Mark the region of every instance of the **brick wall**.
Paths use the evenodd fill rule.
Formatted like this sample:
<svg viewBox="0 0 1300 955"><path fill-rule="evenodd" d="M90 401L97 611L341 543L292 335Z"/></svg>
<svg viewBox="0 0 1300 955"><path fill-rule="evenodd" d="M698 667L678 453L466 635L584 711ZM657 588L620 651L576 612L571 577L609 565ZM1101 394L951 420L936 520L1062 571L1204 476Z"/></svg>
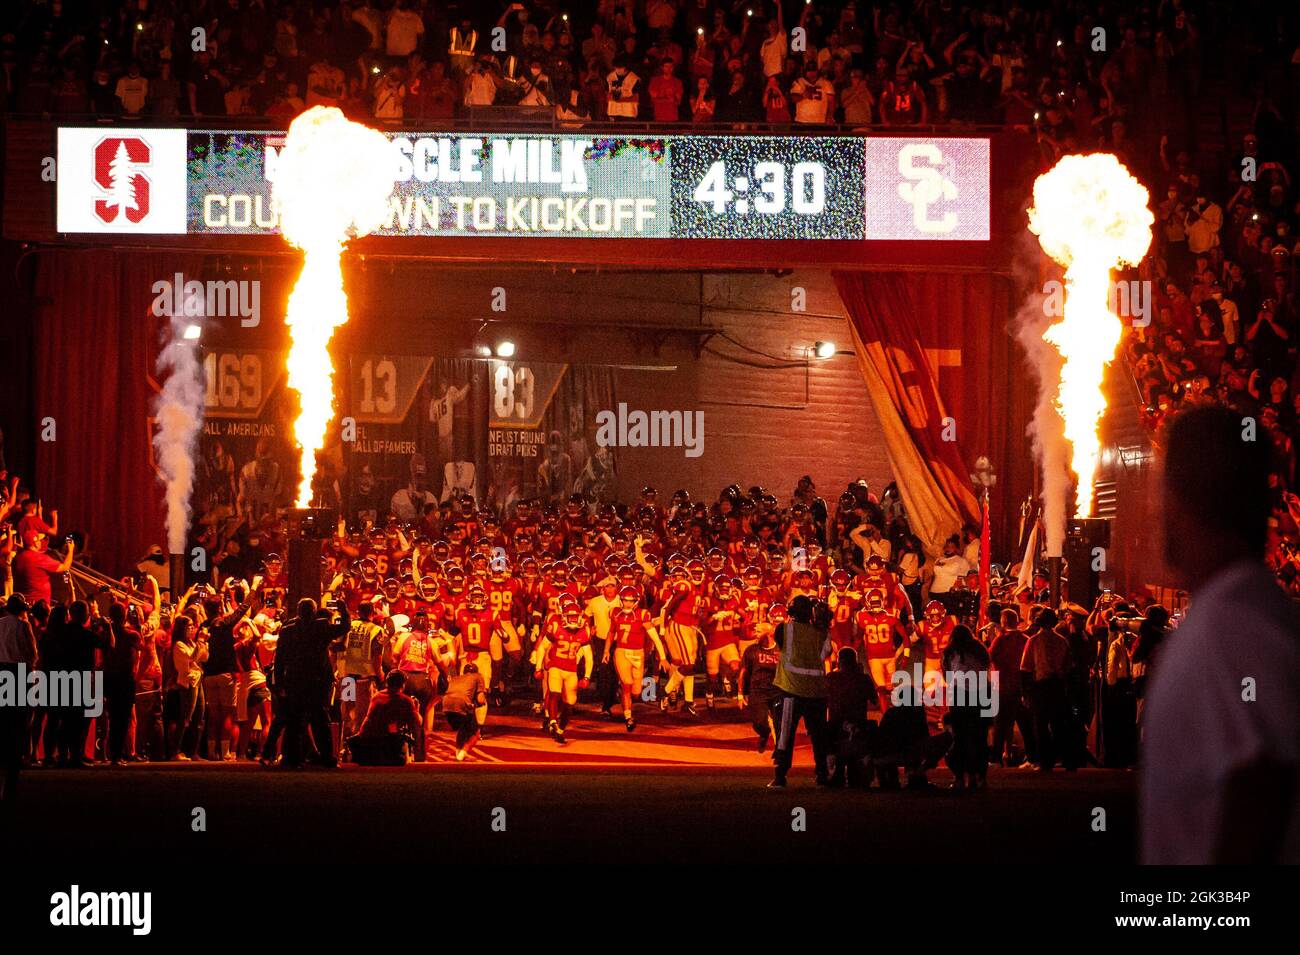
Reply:
<svg viewBox="0 0 1300 955"><path fill-rule="evenodd" d="M396 343L408 342L412 353L463 354L473 345L507 337L517 342L517 359L604 363L616 366L619 397L630 409L704 411L704 449L698 458L687 458L681 448L634 448L620 450L620 493L627 498L649 482L666 494L679 487L710 496L727 483L762 484L784 499L802 474L810 473L828 499L860 475L878 489L892 479L887 455L854 358L850 353L808 364L791 351L821 340L834 341L844 353L850 351L847 323L828 272L796 272L785 276L757 273L599 273L544 269L446 269L370 262L350 283L353 300L360 307L346 333L355 346L402 350ZM703 327L720 329L697 356L695 331ZM792 288L804 288L804 312L792 312ZM505 312L490 308L496 287L505 290Z"/></svg>

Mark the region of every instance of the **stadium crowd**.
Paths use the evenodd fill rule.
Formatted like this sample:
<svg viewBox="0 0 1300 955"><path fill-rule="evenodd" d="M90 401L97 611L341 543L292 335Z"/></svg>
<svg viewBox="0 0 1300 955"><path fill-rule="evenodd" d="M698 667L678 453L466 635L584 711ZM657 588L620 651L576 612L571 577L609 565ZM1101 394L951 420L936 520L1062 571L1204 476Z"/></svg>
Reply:
<svg viewBox="0 0 1300 955"><path fill-rule="evenodd" d="M1104 595L1095 608L1047 609L1044 577L1030 573L1019 586L993 566L986 598L979 583L979 529L969 526L929 560L912 534L892 484L879 498L859 480L829 506L805 476L784 505L764 488L730 486L708 503L680 489L666 502L649 486L632 505L596 504L576 494L561 506L521 499L507 516L478 508L468 496L427 507L421 521L338 526L323 546L320 600L289 605L285 555L293 529L283 511L246 521L210 576L174 595L160 548L144 558L137 576L112 583L85 578L72 565L77 543L16 479L5 479L1 512L6 603L0 635L29 646L24 662L33 670L104 674L104 710L93 721L76 705L32 710L22 738L26 761L52 766L137 760L258 759L268 765L336 764L337 752L357 762L423 761L432 737L445 732L461 760L475 749L493 712L533 715L560 746L577 705L634 731L640 714L659 709L658 721L750 722L759 753L773 740L783 690L781 638L792 617L824 634L825 704L809 725L822 782L862 784L929 786L924 772L946 756L961 789L982 786L988 762L1071 770L1100 756L1111 766L1133 764L1138 701L1149 660L1169 621L1161 609ZM941 696L910 707L899 694L944 685L956 672L1001 681L998 706ZM49 546L52 540L68 545L62 559Z"/></svg>
<svg viewBox="0 0 1300 955"><path fill-rule="evenodd" d="M1185 150L1169 157L1165 141L1160 144L1156 169L1147 178L1156 219L1152 250L1134 280L1150 291L1127 296L1132 301L1145 298L1145 315L1133 310L1122 349L1136 389L1144 424L1154 436L1170 414L1184 406L1219 403L1241 413L1250 438L1272 443L1277 464L1271 479L1273 502L1268 559L1292 596L1300 596L1300 499L1296 495L1296 430L1300 401L1296 388L1298 309L1295 257L1300 251L1295 235L1300 225L1300 200L1293 179L1297 159L1292 136L1280 133L1276 111L1263 111L1241 141L1240 153L1219 169L1202 169Z"/></svg>
<svg viewBox="0 0 1300 955"><path fill-rule="evenodd" d="M266 116L287 118L314 104L339 105L354 117L382 120L445 120L476 107L519 105L565 121L635 119L654 122L885 125L999 123L1038 130L1046 151L1154 146L1155 124L1139 121L1145 115L1187 117L1197 109L1206 67L1222 62L1223 53L1203 37L1226 37L1225 23L1245 20L1242 68L1247 85L1272 83L1269 65L1294 66L1297 38L1294 21L1261 13L1255 24L1240 5L1163 0L1119 7L1099 17L1065 1L861 3L852 0L547 0L442 3L429 0L188 0L143 0L125 5L75 0L25 0L6 8L0 46L3 111L24 114L178 117Z"/></svg>

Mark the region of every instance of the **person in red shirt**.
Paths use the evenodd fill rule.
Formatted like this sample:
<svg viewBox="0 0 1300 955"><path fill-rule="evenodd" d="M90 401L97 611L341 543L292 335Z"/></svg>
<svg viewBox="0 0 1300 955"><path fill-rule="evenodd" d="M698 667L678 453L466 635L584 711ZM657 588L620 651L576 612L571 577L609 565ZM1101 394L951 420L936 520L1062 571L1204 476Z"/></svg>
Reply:
<svg viewBox="0 0 1300 955"><path fill-rule="evenodd" d="M45 535L38 533L34 538L33 545L22 549L12 561L13 591L22 594L31 606L42 600L52 603L52 588L51 579L53 575L65 573L70 569L74 560L75 544L70 537L66 543L66 552L62 561L57 560L48 553L45 544Z"/></svg>
<svg viewBox="0 0 1300 955"><path fill-rule="evenodd" d="M19 536L24 545L28 547L36 546L39 539L53 537L58 534L58 509L51 509L49 523L44 520L43 506L40 502L29 499L22 504L23 516L19 519L17 527Z"/></svg>
<svg viewBox="0 0 1300 955"><path fill-rule="evenodd" d="M591 649L591 633L581 609L575 602L565 606L558 625L549 631L538 648L540 664L534 675L540 680L545 674L547 730L560 746L566 743L565 731L577 698L578 690L587 687L593 668Z"/></svg>
<svg viewBox="0 0 1300 955"><path fill-rule="evenodd" d="M863 599L873 591L879 592L883 598L885 609L902 613L909 604L909 598L897 576L888 570L884 558L873 554L866 561L864 574L858 576L852 589L860 594Z"/></svg>
<svg viewBox="0 0 1300 955"><path fill-rule="evenodd" d="M496 698L496 706L504 705L505 690L510 686L512 673L516 672L523 655L523 638L521 631L524 621L524 608L520 597L522 586L520 579L512 574L510 566L503 556L496 556L491 562L487 591L489 608L496 613L501 624L500 633L502 641L503 658L498 667Z"/></svg>
<svg viewBox="0 0 1300 955"><path fill-rule="evenodd" d="M605 650L605 660L612 658L621 684L624 720L628 733L636 728L633 713L633 694L639 691L644 677L645 647L647 639L654 647L662 666L666 654L649 612L641 604L641 594L635 586L624 586L618 591L619 606L610 612L610 628Z"/></svg>

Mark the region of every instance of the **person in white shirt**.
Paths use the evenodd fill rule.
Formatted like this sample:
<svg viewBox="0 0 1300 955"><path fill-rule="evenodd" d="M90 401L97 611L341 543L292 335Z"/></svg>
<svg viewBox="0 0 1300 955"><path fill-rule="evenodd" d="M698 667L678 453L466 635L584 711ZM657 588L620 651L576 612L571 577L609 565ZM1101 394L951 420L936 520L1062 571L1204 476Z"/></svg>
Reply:
<svg viewBox="0 0 1300 955"><path fill-rule="evenodd" d="M122 105L124 113L131 115L136 115L142 112L147 100L149 83L147 79L141 75L140 66L138 62L131 62L128 73L118 80L115 90L116 95Z"/></svg>
<svg viewBox="0 0 1300 955"><path fill-rule="evenodd" d="M382 13L372 6L369 0L362 0L361 4L352 12L352 19L366 27L371 37L370 49L376 51L380 49L384 34Z"/></svg>
<svg viewBox="0 0 1300 955"><path fill-rule="evenodd" d="M795 103L795 122L803 124L824 124L830 120L832 102L834 98L834 86L821 76L815 63L810 63L805 66L804 75L791 85L791 97Z"/></svg>
<svg viewBox="0 0 1300 955"><path fill-rule="evenodd" d="M955 535L945 541L942 556L934 561L930 574L929 586L926 592L927 597L945 594L952 590L958 580L970 572L971 566L960 552L959 538Z"/></svg>
<svg viewBox="0 0 1300 955"><path fill-rule="evenodd" d="M1220 244L1219 234L1222 224L1223 215L1221 207L1204 196L1197 196L1194 203L1187 211L1185 221L1188 250L1191 254L1195 255L1207 252Z"/></svg>
<svg viewBox="0 0 1300 955"><path fill-rule="evenodd" d="M495 101L497 90L497 84L490 65L482 59L476 61L466 79L464 97L464 104L468 106L491 106Z"/></svg>
<svg viewBox="0 0 1300 955"><path fill-rule="evenodd" d="M785 60L788 54L788 45L784 29L781 22L781 5L777 3L777 17L768 21L767 28L768 34L760 47L760 56L765 77L779 76L784 67Z"/></svg>
<svg viewBox="0 0 1300 955"><path fill-rule="evenodd" d="M620 118L633 119L637 118L639 109L639 77L633 72L625 60L620 60L606 79L609 95L607 110L610 119Z"/></svg>
<svg viewBox="0 0 1300 955"><path fill-rule="evenodd" d="M424 22L419 14L409 9L409 0L397 0L394 8L388 19L386 37L386 52L388 56L404 58L416 51L425 31Z"/></svg>
<svg viewBox="0 0 1300 955"><path fill-rule="evenodd" d="M1300 616L1264 562L1270 508L1269 479L1273 468L1271 442L1243 440L1241 414L1218 406L1196 406L1171 418L1164 432L1162 474L1165 561L1191 596L1186 618L1162 642L1148 668L1142 726L1139 792L1140 858L1146 864L1300 864Z"/></svg>
<svg viewBox="0 0 1300 955"><path fill-rule="evenodd" d="M550 79L544 71L541 57L533 56L530 61L526 72L518 82L523 94L519 102L520 106L547 107L553 105L554 99L554 90Z"/></svg>
<svg viewBox="0 0 1300 955"><path fill-rule="evenodd" d="M878 556L887 564L891 561L892 545L890 541L882 536L880 529L876 524L864 523L851 530L849 535L854 544L863 551L863 564L873 556Z"/></svg>
<svg viewBox="0 0 1300 955"><path fill-rule="evenodd" d="M404 113L404 101L407 91L399 68L393 68L379 77L375 85L373 111L376 119L401 120Z"/></svg>

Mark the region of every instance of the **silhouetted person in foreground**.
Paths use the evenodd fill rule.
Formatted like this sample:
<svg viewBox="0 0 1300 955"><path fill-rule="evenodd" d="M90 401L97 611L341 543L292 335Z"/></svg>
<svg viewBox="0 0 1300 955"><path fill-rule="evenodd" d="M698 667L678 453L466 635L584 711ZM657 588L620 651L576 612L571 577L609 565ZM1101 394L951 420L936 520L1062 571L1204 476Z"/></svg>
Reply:
<svg viewBox="0 0 1300 955"><path fill-rule="evenodd" d="M283 628L279 637L276 654L277 685L283 693L282 706L286 709L283 754L283 765L287 768L301 768L305 758L305 736L309 727L317 750L317 763L332 767L337 766L329 720L328 710L334 679L329 653L330 644L348 632L350 622L345 605L339 604L340 621L335 623L319 616L315 600L306 598L299 601L297 618Z"/></svg>
<svg viewBox="0 0 1300 955"><path fill-rule="evenodd" d="M1262 427L1225 408L1206 406L1186 410L1170 420L1165 433L1163 469L1164 552L1167 564L1191 595L1187 618L1162 641L1146 695L1141 761L1141 860L1152 864L1300 863L1300 800L1297 796L1300 743L1300 619L1263 561L1269 513L1270 442Z"/></svg>
<svg viewBox="0 0 1300 955"><path fill-rule="evenodd" d="M827 675L827 724L828 746L835 758L834 770L831 779L831 787L847 786L857 787L870 783L870 777L864 773L864 761L870 752L875 725L868 720L868 709L879 709L879 691L871 675L863 670L853 647L844 647L839 652L836 669Z"/></svg>

